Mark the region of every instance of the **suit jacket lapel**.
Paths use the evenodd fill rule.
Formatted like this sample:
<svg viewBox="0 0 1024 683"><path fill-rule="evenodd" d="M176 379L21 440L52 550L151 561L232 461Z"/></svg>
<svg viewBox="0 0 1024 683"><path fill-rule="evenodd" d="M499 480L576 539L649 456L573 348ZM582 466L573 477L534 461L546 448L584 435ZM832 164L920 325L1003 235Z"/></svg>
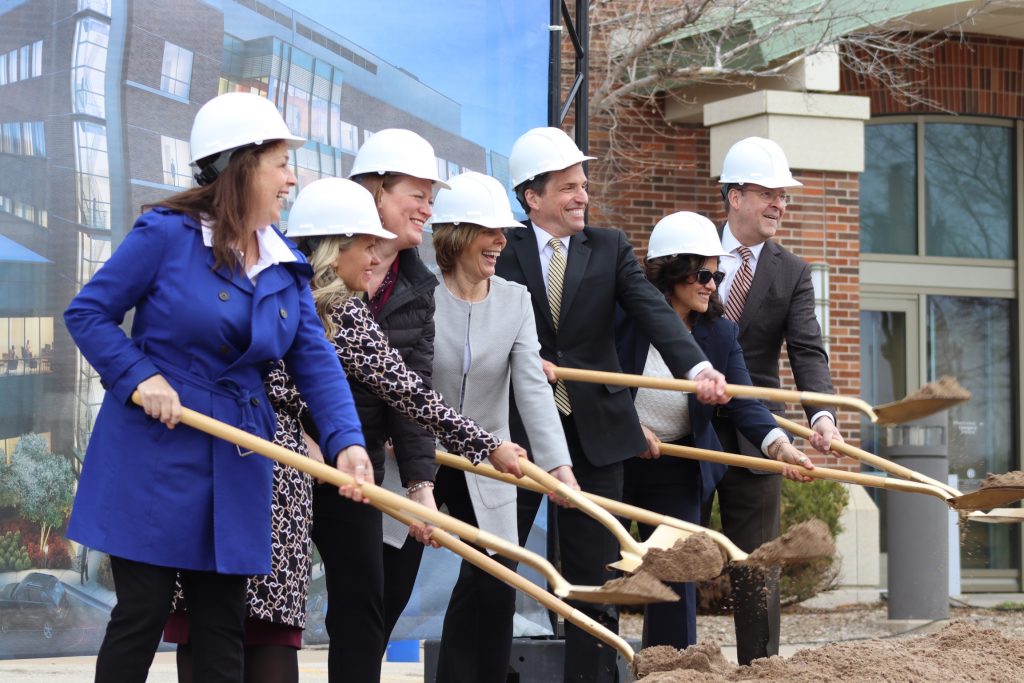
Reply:
<svg viewBox="0 0 1024 683"><path fill-rule="evenodd" d="M511 235L510 246L513 250L519 263L527 287L538 302L544 301L544 305L537 305L553 334L554 327L546 296L546 284L543 277L539 255L532 225L526 220L527 229L515 229L508 231Z"/></svg>
<svg viewBox="0 0 1024 683"><path fill-rule="evenodd" d="M568 258L563 286L562 304L560 310L560 318L564 320L566 316L566 312L570 309L582 282L589 261L591 250L588 244L588 238L584 231L571 236Z"/></svg>
<svg viewBox="0 0 1024 683"><path fill-rule="evenodd" d="M761 305L771 284L775 278L780 264L780 248L769 239L762 250L739 323L740 333L744 332L749 323L760 314Z"/></svg>

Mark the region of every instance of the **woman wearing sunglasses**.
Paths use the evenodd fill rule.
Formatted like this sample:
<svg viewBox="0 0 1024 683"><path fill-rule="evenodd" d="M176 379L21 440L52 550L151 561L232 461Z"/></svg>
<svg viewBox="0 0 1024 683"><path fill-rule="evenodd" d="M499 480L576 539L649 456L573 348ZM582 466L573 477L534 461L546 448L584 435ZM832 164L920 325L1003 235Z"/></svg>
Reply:
<svg viewBox="0 0 1024 683"><path fill-rule="evenodd" d="M670 457L659 458L658 441L721 451L711 420L716 409L726 413L743 435L760 446L766 457L811 467L809 459L793 446L765 406L756 400L735 398L723 406L701 405L692 395L678 392L641 389L635 391L635 406L650 447L647 452L625 462L624 500L685 521L699 522L702 504L727 470L724 465ZM752 384L737 340L738 326L721 316L725 311L716 290L725 275L719 268L719 259L732 257L723 251L714 223L702 215L680 211L661 219L651 234L645 268L646 278L660 290L691 332L713 366L724 373L729 384ZM696 643L696 591L694 583L671 585L681 597L679 602L648 605L645 614L643 646L666 645L681 649ZM618 352L624 372L671 378L656 349L637 327L623 316L617 330ZM793 468L787 468L786 477L798 481L811 481ZM641 524L641 535L649 535L654 529Z"/></svg>

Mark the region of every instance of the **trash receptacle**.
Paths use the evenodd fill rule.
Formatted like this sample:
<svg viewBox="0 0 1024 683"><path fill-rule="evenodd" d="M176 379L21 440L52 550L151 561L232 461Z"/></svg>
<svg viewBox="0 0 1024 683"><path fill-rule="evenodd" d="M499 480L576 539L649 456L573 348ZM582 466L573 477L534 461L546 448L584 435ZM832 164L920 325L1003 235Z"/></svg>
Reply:
<svg viewBox="0 0 1024 683"><path fill-rule="evenodd" d="M949 615L948 574L949 569L948 506L938 497L886 490L887 499L888 593L888 615L890 619L947 619ZM948 411L944 411L909 424L889 426L885 429L883 456L901 465L944 483L948 477Z"/></svg>

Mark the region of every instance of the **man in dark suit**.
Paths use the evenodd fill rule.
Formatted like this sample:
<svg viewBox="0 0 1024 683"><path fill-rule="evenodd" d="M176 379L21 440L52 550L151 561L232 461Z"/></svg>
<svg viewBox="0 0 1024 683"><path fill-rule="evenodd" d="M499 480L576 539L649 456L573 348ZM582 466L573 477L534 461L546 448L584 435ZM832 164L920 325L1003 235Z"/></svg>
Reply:
<svg viewBox="0 0 1024 683"><path fill-rule="evenodd" d="M785 188L803 185L792 176L782 149L770 139L750 137L736 143L726 155L720 180L728 219L721 234L723 250L738 257L720 262L727 275L720 288L727 316L739 324L739 342L754 386L780 387L779 360L784 340L798 390L834 394L826 355L814 309L814 294L808 264L771 240L785 215L788 198ZM781 476L730 466L717 487L724 533L747 553L779 535ZM778 572L733 567L730 571L739 664L748 664L751 660L778 654L780 622ZM815 433L811 444L823 453L832 439L842 440L832 411L808 408L807 417ZM760 449L739 434L724 414L713 421L724 451L760 456ZM769 402L769 409L781 414L785 406Z"/></svg>
<svg viewBox="0 0 1024 683"><path fill-rule="evenodd" d="M553 365L594 370L619 371L614 332L615 308L617 302L655 342L673 375L699 380L698 398L705 402L726 402L724 377L714 369L662 295L644 277L632 249L621 230L586 228L587 179L581 162L588 160L565 133L553 127L529 130L514 144L509 163L518 199L530 218L527 230L511 231L497 264L497 275L526 286L530 290L546 372ZM555 383L555 395L578 483L585 490L621 501L623 461L647 450L628 388L586 383ZM608 530L576 509L559 510L558 521L562 573L573 584L600 585L615 576L604 565L618 559L618 545ZM615 652L570 623L566 624L565 681L614 681L616 673ZM614 607L580 606L583 611L616 632L619 621Z"/></svg>

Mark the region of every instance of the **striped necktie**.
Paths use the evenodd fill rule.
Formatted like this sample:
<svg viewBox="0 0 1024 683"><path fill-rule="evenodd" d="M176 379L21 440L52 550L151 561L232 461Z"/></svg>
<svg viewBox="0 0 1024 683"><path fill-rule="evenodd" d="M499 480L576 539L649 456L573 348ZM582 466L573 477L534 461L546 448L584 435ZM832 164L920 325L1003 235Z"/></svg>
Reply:
<svg viewBox="0 0 1024 683"><path fill-rule="evenodd" d="M563 287L566 265L566 260L563 250L563 244L559 238L553 237L547 242L553 251L549 263L549 269L547 283L547 294L554 327L557 333L558 329L563 292ZM556 406L562 415L569 415L572 410L566 386L563 380L557 380L554 392L554 397Z"/></svg>
<svg viewBox="0 0 1024 683"><path fill-rule="evenodd" d="M738 322L742 314L745 303L753 278L753 272L751 266L752 252L747 246L739 246L737 250L742 258L742 263L730 287L725 308L725 317L730 320Z"/></svg>

